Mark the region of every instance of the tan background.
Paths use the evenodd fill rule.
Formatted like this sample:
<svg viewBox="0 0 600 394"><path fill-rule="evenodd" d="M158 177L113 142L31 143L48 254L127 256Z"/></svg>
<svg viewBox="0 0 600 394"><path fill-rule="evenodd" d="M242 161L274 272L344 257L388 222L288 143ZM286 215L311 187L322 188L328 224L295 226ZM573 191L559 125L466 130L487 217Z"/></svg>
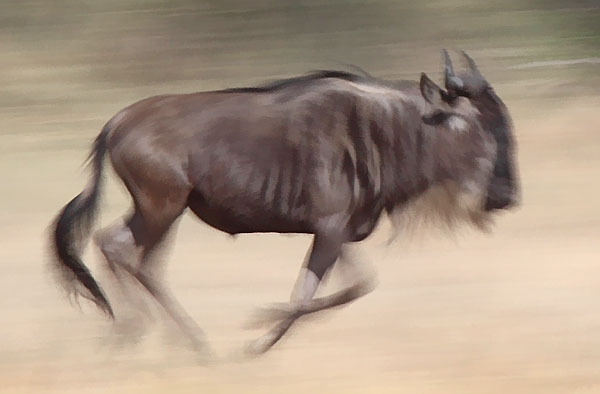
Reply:
<svg viewBox="0 0 600 394"><path fill-rule="evenodd" d="M0 176L0 393L185 393L189 392L358 393L600 393L600 162L599 73L600 11L597 1L492 1L483 6L476 1L427 2L304 2L172 2L154 1L58 2L7 2L0 5ZM93 139L107 119L126 104L150 95L248 85L317 68L343 68L342 63L355 63L384 79L417 78L422 70L439 80L439 48L466 48L514 114L524 201L520 210L501 216L493 236L464 231L454 239L424 232L386 249L387 223L358 249L380 275L377 291L348 307L302 323L270 353L256 360L240 360L235 352L261 332L243 330L243 324L257 307L287 299L310 240L307 236L247 235L234 239L207 227L190 216L183 217L166 269L169 284L183 304L204 329L220 359L209 367L201 366L170 322L157 318L136 344L83 301L81 312L67 303L48 271L47 228L57 211L84 186L88 174L80 167ZM110 170L102 205L102 224L107 225L127 211L130 202ZM96 249L88 247L84 259L107 290L119 317L132 316L113 290ZM340 285L335 272L327 291Z"/></svg>

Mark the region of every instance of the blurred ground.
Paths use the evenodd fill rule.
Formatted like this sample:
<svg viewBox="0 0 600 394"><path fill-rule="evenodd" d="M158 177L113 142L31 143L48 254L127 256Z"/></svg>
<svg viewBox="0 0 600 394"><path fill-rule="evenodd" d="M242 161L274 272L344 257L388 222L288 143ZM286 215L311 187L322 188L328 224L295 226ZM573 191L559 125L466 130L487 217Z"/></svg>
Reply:
<svg viewBox="0 0 600 394"><path fill-rule="evenodd" d="M0 278L0 393L185 393L189 392L466 393L600 393L600 164L599 73L600 11L597 1L491 1L483 8L476 1L446 2L402 2L258 2L249 6L239 2L125 2L5 2L0 7L0 180L0 260L3 274ZM108 118L123 106L148 95L248 85L317 68L342 68L341 63L354 63L385 79L415 78L424 70L439 78L439 48L466 48L513 113L518 141L524 206L500 219L494 235L486 236L467 231L453 239L423 235L385 249L386 225L358 248L379 273L380 284L374 293L348 307L300 324L270 353L256 360L241 361L234 354L243 344L261 333L241 329L255 308L287 299L310 239L304 236L248 235L232 239L187 216L181 222L167 267L168 282L183 304L204 329L221 360L207 368L199 365L171 324L157 319L140 343L124 342L90 304L82 303L82 313L67 303L47 271L47 227L58 210L84 186L88 174L80 167L94 137ZM102 224L108 224L126 212L130 203L111 173L102 204ZM104 286L111 283L95 248L88 248L84 259ZM114 300L122 317L127 312Z"/></svg>

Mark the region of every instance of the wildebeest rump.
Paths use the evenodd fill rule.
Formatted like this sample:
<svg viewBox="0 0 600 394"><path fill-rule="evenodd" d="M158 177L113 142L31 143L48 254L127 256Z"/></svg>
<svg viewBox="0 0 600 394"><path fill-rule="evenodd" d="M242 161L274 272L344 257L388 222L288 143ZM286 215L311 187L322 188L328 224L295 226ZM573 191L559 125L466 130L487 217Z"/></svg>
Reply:
<svg viewBox="0 0 600 394"><path fill-rule="evenodd" d="M344 252L344 244L365 239L373 230L384 211L396 218L426 200L424 212L435 212L448 222L460 217L482 226L492 210L510 207L517 192L510 170L513 166L510 118L501 101L487 89L472 87L483 79L473 65L462 79L454 75L450 64L446 63L446 93L423 74L420 82L393 83L339 71L322 71L260 87L152 97L123 109L107 122L96 140L91 154L92 178L83 192L66 205L56 220L54 242L57 258L73 291L89 298L112 317L111 305L79 257L83 243L91 227L100 192L104 155L109 154L114 169L130 193L135 207L124 223L108 228L96 238L108 264L118 278L124 270L139 281L189 335L203 345L194 334L195 324L150 272L147 261L174 223L188 207L204 222L229 234L264 232L315 234L309 257L300 274L289 305L268 317L280 323L252 346L259 353L270 348L300 316L352 301L371 290L372 284L368 278L331 296L312 299L322 278Z"/></svg>

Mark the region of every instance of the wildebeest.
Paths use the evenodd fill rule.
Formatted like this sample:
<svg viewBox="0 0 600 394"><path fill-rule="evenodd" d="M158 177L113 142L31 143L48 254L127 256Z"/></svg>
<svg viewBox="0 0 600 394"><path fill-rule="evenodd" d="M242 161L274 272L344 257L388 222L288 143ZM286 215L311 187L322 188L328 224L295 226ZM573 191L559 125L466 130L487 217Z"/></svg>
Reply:
<svg viewBox="0 0 600 394"><path fill-rule="evenodd" d="M191 336L194 323L148 270L148 260L168 231L187 208L212 227L230 234L265 232L314 234L307 261L301 271L288 306L267 316L278 325L253 344L253 351L264 352L280 339L296 319L304 315L347 303L369 292L373 285L367 278L330 296L313 299L320 282L344 251L344 245L368 238L384 211L397 221L418 206L425 215L436 215L448 223L461 218L483 228L493 212L513 206L518 194L511 120L505 106L466 54L468 71L456 76L445 49L445 91L422 73L420 82L385 82L372 77L337 71L323 71L258 87L151 97L123 109L110 119L95 140L91 154L92 178L83 191L66 205L56 219L53 236L56 256L73 291L91 300L112 317L112 306L79 257L93 222L100 193L104 156L109 155L114 169L132 196L134 208L123 224L105 230L96 239L109 267L116 275L125 270L151 293L173 319Z"/></svg>

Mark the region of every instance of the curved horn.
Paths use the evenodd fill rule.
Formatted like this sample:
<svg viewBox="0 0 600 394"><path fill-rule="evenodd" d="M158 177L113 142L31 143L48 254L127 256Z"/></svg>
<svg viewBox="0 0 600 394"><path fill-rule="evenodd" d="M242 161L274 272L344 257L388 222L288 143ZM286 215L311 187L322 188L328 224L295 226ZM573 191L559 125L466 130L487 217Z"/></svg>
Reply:
<svg viewBox="0 0 600 394"><path fill-rule="evenodd" d="M448 52L446 49L442 49L442 52L445 70L446 77L455 75L454 74L454 72L450 57L449 56Z"/></svg>
<svg viewBox="0 0 600 394"><path fill-rule="evenodd" d="M442 51L444 62L445 85L446 89L451 90L455 90L463 88L464 84L461 78L457 77L454 73L453 67L448 53L446 49L443 49Z"/></svg>
<svg viewBox="0 0 600 394"><path fill-rule="evenodd" d="M462 54L465 59L468 66L473 76L477 78L479 80L483 81L485 80L479 70L475 62L465 51L461 51Z"/></svg>
<svg viewBox="0 0 600 394"><path fill-rule="evenodd" d="M473 59L463 50L461 50L461 52L467 63L471 71L475 72L479 72L479 71Z"/></svg>

